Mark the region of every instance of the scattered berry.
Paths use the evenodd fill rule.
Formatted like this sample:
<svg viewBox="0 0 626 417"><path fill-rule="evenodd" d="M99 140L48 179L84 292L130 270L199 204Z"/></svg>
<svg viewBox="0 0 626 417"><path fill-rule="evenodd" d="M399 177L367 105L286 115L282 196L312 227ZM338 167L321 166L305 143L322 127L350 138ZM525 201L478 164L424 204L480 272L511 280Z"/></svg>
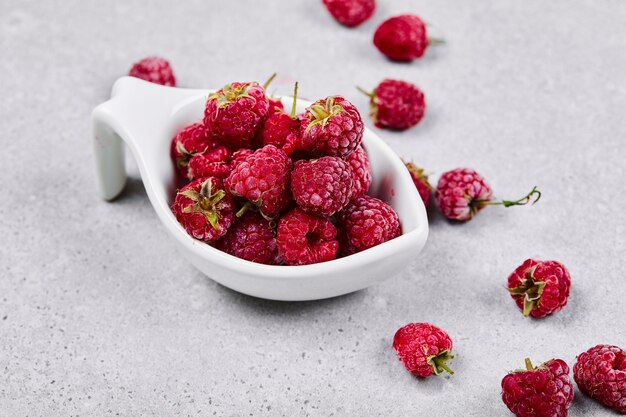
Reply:
<svg viewBox="0 0 626 417"><path fill-rule="evenodd" d="M541 318L559 311L567 304L571 283L570 275L564 265L556 261L541 261L533 259L528 259L508 277L508 290L525 317L530 316L537 318Z"/></svg>
<svg viewBox="0 0 626 417"><path fill-rule="evenodd" d="M290 174L292 166L292 162L285 152L271 144L257 150L236 166L230 174L227 181L233 195L245 198L260 208L261 215L269 219L276 218L286 207L291 202L290 179Z"/></svg>
<svg viewBox="0 0 626 417"><path fill-rule="evenodd" d="M406 14L387 19L376 29L373 40L375 46L388 58L395 61L400 61L409 62L421 57L430 44L441 43L442 41L435 39L428 39L427 34L426 25L418 16L410 14Z"/></svg>
<svg viewBox="0 0 626 417"><path fill-rule="evenodd" d="M503 205L507 207L518 205L525 205L529 203L534 195L536 195L535 200L531 203L535 203L541 198L541 194L535 186L527 196L515 201L492 201L492 193L491 189L485 182L483 177L472 169L466 168L460 168L447 172L442 175L438 183L435 194L435 200L439 209L444 216L449 219L459 221L469 221L481 210L488 205Z"/></svg>
<svg viewBox="0 0 626 417"><path fill-rule="evenodd" d="M454 357L452 354L452 341L447 333L443 330L431 324L425 323L409 323L397 331L393 340L393 348L396 352L400 361L404 364L405 368L414 375L420 377L425 378L434 375L439 375L445 371L451 374L455 373L448 366L446 362Z"/></svg>
<svg viewBox="0 0 626 417"><path fill-rule="evenodd" d="M380 200L366 195L352 201L339 215L338 221L340 233L340 240L342 247L342 253L348 255L362 251L380 244L392 239L400 235L400 226L398 217L393 208Z"/></svg>
<svg viewBox="0 0 626 417"><path fill-rule="evenodd" d="M302 265L323 262L335 259L339 248L339 243L335 240L337 232L335 226L328 220L305 212L298 208L296 208L281 217L279 221L276 239L280 255L287 265Z"/></svg>
<svg viewBox="0 0 626 417"><path fill-rule="evenodd" d="M345 159L350 165L353 173L354 185L352 195L352 199L360 197L366 194L371 184L372 180L371 170L366 150L360 145L355 151L348 155Z"/></svg>
<svg viewBox="0 0 626 417"><path fill-rule="evenodd" d="M301 119L296 114L296 110L298 83L296 81L294 89L293 102L290 115L280 109L269 116L261 130L262 146L270 144L282 149L290 156L297 150L300 136Z"/></svg>
<svg viewBox="0 0 626 417"><path fill-rule="evenodd" d="M330 14L340 23L348 27L355 27L367 20L374 14L376 4L376 0L323 0L323 2Z"/></svg>
<svg viewBox="0 0 626 417"><path fill-rule="evenodd" d="M230 164L231 152L229 149L222 145L218 145L214 147L196 155L192 156L189 162L187 174L187 177L190 181L196 178L215 177L222 179L226 178L229 174L231 170Z"/></svg>
<svg viewBox="0 0 626 417"><path fill-rule="evenodd" d="M159 57L148 57L136 62L132 67L128 75L135 77L154 83L166 86L176 86L176 81L171 67L168 61Z"/></svg>
<svg viewBox="0 0 626 417"><path fill-rule="evenodd" d="M428 181L428 176L424 172L423 168L419 168L411 162L405 163L405 164L424 204L427 208L430 199L430 195L432 190L432 187Z"/></svg>
<svg viewBox="0 0 626 417"><path fill-rule="evenodd" d="M520 370L514 371L505 376L502 381L502 397L503 401L510 411L518 417L567 417L569 408L572 402L574 395L573 385L569 377L569 367L562 359L553 359L537 367L533 367L530 359L526 358L526 370Z"/></svg>
<svg viewBox="0 0 626 417"><path fill-rule="evenodd" d="M246 83L236 82L227 85L208 97L205 108L204 121L208 136L218 142L233 149L250 148L253 140L267 117L269 107L269 103L262 86L255 82Z"/></svg>
<svg viewBox="0 0 626 417"><path fill-rule="evenodd" d="M405 130L418 124L424 116L426 106L424 94L418 87L411 83L399 80L389 79L385 79L371 93L359 88L360 91L370 97L370 115L375 125L380 128L385 128L397 130Z"/></svg>
<svg viewBox="0 0 626 417"><path fill-rule="evenodd" d="M282 262L279 255L273 228L270 222L257 213L249 211L236 223L231 227L223 238L218 241L216 247L223 251L239 258L253 262L271 265L278 265Z"/></svg>
<svg viewBox="0 0 626 417"><path fill-rule="evenodd" d="M331 216L346 206L351 199L354 185L353 173L349 163L337 157L326 156L315 160L302 160L295 163L292 173L292 194L299 207L306 212L325 217Z"/></svg>
<svg viewBox="0 0 626 417"><path fill-rule="evenodd" d="M315 156L335 156L344 157L354 151L360 144L363 136L364 126L359 113L352 103L340 96L332 96L317 101L307 109L303 117L302 126L303 131L301 140L302 148Z"/></svg>
<svg viewBox="0 0 626 417"><path fill-rule="evenodd" d="M195 123L182 129L175 137L172 142L170 151L171 157L178 171L183 178L189 178L189 161L194 155L202 153L213 146L206 134L206 130L203 123Z"/></svg>
<svg viewBox="0 0 626 417"><path fill-rule="evenodd" d="M224 189L221 179L211 177L198 179L190 183L177 192L172 209L179 223L184 227L188 234L197 239L209 242L215 241L224 235L235 220L233 197Z"/></svg>
<svg viewBox="0 0 626 417"><path fill-rule="evenodd" d="M582 392L604 405L622 414L626 414L626 352L617 346L605 345L598 345L579 355L574 366L574 379Z"/></svg>

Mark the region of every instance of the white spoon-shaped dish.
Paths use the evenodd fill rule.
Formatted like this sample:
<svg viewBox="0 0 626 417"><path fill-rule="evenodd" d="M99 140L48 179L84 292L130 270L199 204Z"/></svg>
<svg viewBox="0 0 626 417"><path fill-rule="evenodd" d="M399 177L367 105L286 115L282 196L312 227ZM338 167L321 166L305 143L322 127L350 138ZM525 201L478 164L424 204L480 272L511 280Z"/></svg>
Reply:
<svg viewBox="0 0 626 417"><path fill-rule="evenodd" d="M189 236L177 221L170 208L176 191L174 167L170 159L170 141L181 128L202 119L205 101L210 90L197 90L166 87L130 77L122 77L114 84L110 100L96 107L92 114L95 158L101 195L106 201L115 198L122 190L126 181L124 161L124 143L129 147L136 161L148 196L160 220L178 245L182 255L207 276L225 286L242 293L266 299L295 301L322 299L350 293L387 279L404 269L422 250L428 236L428 222L425 207L402 161L376 134L366 128L363 141L368 153L372 169L373 181L369 194L390 204L398 214L402 227L402 236L363 252L324 263L302 266L271 266L253 263L231 256ZM298 100L298 112L303 111L308 103ZM290 108L292 98L283 99L286 108Z"/></svg>

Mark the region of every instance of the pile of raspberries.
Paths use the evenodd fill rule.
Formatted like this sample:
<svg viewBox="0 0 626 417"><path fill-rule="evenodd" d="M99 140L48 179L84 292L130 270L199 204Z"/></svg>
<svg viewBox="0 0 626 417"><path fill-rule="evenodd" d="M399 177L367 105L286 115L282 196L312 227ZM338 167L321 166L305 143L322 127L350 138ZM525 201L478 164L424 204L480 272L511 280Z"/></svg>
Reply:
<svg viewBox="0 0 626 417"><path fill-rule="evenodd" d="M270 265L304 265L328 261L362 251L399 236L401 232L398 216L388 204L367 194L372 178L367 153L362 144L364 125L359 112L352 103L340 96L330 96L316 101L301 114L295 112L297 83L294 94L294 101L290 114L285 111L281 101L266 95L264 87L255 82L233 82L208 96L203 120L183 128L174 138L171 145L171 158L184 185L177 191L172 209L178 221L190 235L234 256L250 261Z"/></svg>

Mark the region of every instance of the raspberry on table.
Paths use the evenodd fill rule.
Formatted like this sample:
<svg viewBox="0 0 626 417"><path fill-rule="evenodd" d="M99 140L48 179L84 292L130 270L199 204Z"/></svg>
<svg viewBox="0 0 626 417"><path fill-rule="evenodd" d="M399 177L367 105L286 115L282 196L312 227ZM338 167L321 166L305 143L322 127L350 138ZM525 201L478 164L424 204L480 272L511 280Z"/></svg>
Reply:
<svg viewBox="0 0 626 417"><path fill-rule="evenodd" d="M427 207L430 200L430 195L432 191L432 187L428 181L428 176L425 174L423 169L418 167L412 162L405 162L405 165L407 168L418 192L425 206Z"/></svg>
<svg viewBox="0 0 626 417"><path fill-rule="evenodd" d="M292 161L284 151L272 145L268 145L257 150L235 166L232 170L227 180L231 193L236 196L245 198L258 207L262 215L268 219L274 219L283 211L292 200L291 195L291 175Z"/></svg>
<svg viewBox="0 0 626 417"><path fill-rule="evenodd" d="M418 124L422 119L426 110L425 96L419 88L411 83L399 80L391 79L385 79L375 88L373 92L369 92L359 87L358 89L370 98L370 116L375 125L380 128L385 128L395 130L405 130Z"/></svg>
<svg viewBox="0 0 626 417"><path fill-rule="evenodd" d="M215 246L219 249L236 257L253 262L271 265L278 265L282 262L278 252L275 235L275 231L272 223L257 213L248 210L228 231L225 236L216 242Z"/></svg>
<svg viewBox="0 0 626 417"><path fill-rule="evenodd" d="M360 114L354 105L341 96L331 96L324 99L318 100L306 109L302 122L301 144L303 149L315 156L334 156L345 157L356 149L362 141L364 126Z"/></svg>
<svg viewBox="0 0 626 417"><path fill-rule="evenodd" d="M376 0L323 0L323 4L336 21L348 27L355 27L367 20L374 14L376 6Z"/></svg>
<svg viewBox="0 0 626 417"><path fill-rule="evenodd" d="M189 178L189 161L194 155L202 153L214 146L206 134L206 130L203 123L195 123L185 127L179 131L172 141L170 151L171 157L180 175L184 178Z"/></svg>
<svg viewBox="0 0 626 417"><path fill-rule="evenodd" d="M398 330L394 336L392 346L405 368L415 376L424 378L434 375L439 375L445 371L451 374L455 373L448 367L447 362L454 358L452 351L453 346L452 341L448 334L443 330L429 323L409 323Z"/></svg>
<svg viewBox="0 0 626 417"><path fill-rule="evenodd" d="M626 414L626 351L616 346L608 345L598 345L579 355L574 366L574 379L582 392L602 404L622 414Z"/></svg>
<svg viewBox="0 0 626 417"><path fill-rule="evenodd" d="M354 182L353 173L349 163L337 157L326 156L315 160L301 160L295 163L292 173L291 185L293 197L301 209L309 213L316 214L323 217L331 216L346 206L352 197Z"/></svg>
<svg viewBox="0 0 626 417"><path fill-rule="evenodd" d="M414 59L422 57L428 46L432 44L442 43L441 40L433 38L428 39L426 26L419 16L411 14L405 14L386 19L376 30L373 39L373 43L379 50L383 54L391 60L405 62L413 61Z"/></svg>
<svg viewBox="0 0 626 417"><path fill-rule="evenodd" d="M571 279L568 271L563 264L556 261L543 261L532 259L528 259L508 277L508 290L518 307L526 317L530 315L535 318L541 318L559 311L567 304L571 285Z"/></svg>
<svg viewBox="0 0 626 417"><path fill-rule="evenodd" d="M339 248L339 244L336 239L337 230L333 224L327 219L307 213L299 208L295 208L281 217L278 223L276 239L280 255L287 265L303 265L324 262L335 259Z"/></svg>
<svg viewBox="0 0 626 417"><path fill-rule="evenodd" d="M211 177L209 178L200 178L190 183L177 192L172 209L178 221L188 234L197 239L209 242L215 241L224 235L235 221L235 206L232 196L224 189L221 179Z"/></svg>
<svg viewBox="0 0 626 417"><path fill-rule="evenodd" d="M147 57L135 63L130 70L128 75L154 83L166 86L176 86L176 81L171 67L168 61L160 57Z"/></svg>
<svg viewBox="0 0 626 417"><path fill-rule="evenodd" d="M365 195L354 200L342 211L338 214L338 222L340 234L341 250L342 254L347 255L353 254L373 247L399 236L401 232L398 216L391 206L376 198Z"/></svg>
<svg viewBox="0 0 626 417"><path fill-rule="evenodd" d="M359 146L354 152L345 157L345 161L349 163L353 173L354 185L351 199L354 199L365 195L368 191L372 181L371 169L367 153L363 146Z"/></svg>
<svg viewBox="0 0 626 417"><path fill-rule="evenodd" d="M502 399L508 409L518 417L566 417L574 396L573 386L569 376L569 367L562 359L553 359L537 367L533 367L530 359L526 358L526 369L514 371L505 376L502 381Z"/></svg>

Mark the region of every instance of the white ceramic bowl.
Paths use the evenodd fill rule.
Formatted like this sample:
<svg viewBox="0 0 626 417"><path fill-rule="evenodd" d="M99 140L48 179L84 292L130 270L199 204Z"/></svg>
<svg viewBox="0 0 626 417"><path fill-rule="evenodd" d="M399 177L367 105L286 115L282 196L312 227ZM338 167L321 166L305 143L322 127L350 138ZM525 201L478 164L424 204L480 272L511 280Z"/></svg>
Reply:
<svg viewBox="0 0 626 417"><path fill-rule="evenodd" d="M181 128L202 119L205 100L210 90L198 90L164 87L130 77L122 77L114 84L110 100L95 108L92 114L95 158L101 195L106 201L115 198L122 190L126 181L124 162L124 142L129 147L136 160L148 196L160 220L177 243L182 254L196 267L210 278L236 291L261 298L290 301L323 299L356 291L393 276L407 266L423 248L428 234L428 223L425 208L408 173L399 157L373 132L366 128L363 140L372 166L373 182L369 194L389 203L397 212L404 232L397 238L363 252L324 263L302 266L270 266L253 263L231 256L189 236L176 220L170 208L175 193L174 168L169 156L170 140ZM298 101L298 111L302 111L309 103ZM284 103L286 108L291 106L291 99L285 96Z"/></svg>

